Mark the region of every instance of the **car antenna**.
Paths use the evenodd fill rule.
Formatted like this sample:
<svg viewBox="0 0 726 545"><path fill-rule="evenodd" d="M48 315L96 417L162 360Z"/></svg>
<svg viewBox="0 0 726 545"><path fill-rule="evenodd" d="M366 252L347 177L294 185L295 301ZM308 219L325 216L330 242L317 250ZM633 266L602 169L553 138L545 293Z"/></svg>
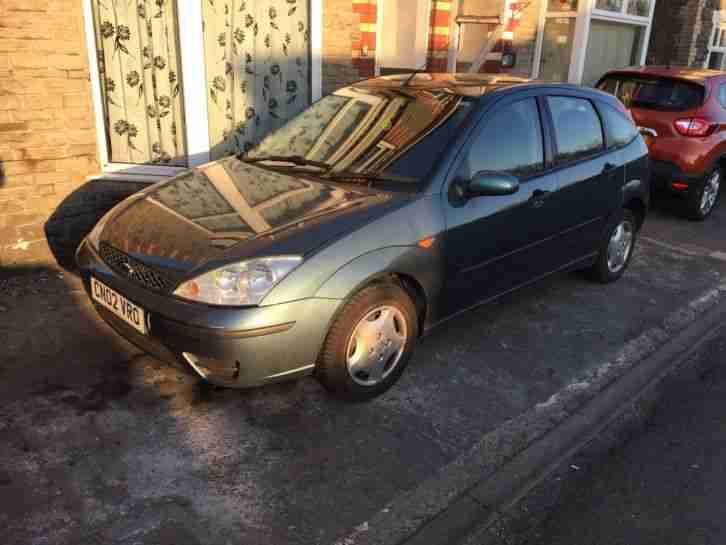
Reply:
<svg viewBox="0 0 726 545"><path fill-rule="evenodd" d="M428 63L424 63L421 67L415 69L410 75L404 82L401 87L408 87L411 82L415 77L417 75L425 71Z"/></svg>

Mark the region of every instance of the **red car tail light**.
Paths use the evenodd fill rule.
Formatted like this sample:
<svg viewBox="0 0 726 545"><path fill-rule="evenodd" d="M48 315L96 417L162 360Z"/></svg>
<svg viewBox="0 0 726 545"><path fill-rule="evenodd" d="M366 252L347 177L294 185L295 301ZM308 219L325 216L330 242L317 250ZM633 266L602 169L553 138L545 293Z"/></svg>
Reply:
<svg viewBox="0 0 726 545"><path fill-rule="evenodd" d="M695 118L685 118L676 120L674 124L676 129L681 135L686 136L702 137L710 135L715 129L716 125L703 118L693 117Z"/></svg>

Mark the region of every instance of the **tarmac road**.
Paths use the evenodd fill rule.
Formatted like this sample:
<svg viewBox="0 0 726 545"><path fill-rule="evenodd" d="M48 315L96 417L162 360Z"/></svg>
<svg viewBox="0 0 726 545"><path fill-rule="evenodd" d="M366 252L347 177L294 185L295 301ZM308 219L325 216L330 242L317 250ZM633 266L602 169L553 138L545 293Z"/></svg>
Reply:
<svg viewBox="0 0 726 545"><path fill-rule="evenodd" d="M562 545L720 545L726 542L726 379L726 334L722 334L701 351L697 366L708 370L697 379L670 389L660 403L646 429L629 443L611 454L606 460L578 466L579 475L567 489L544 523L524 543Z"/></svg>
<svg viewBox="0 0 726 545"><path fill-rule="evenodd" d="M0 363L0 517L4 544L260 543L289 544L330 543L354 530L398 497L463 454L486 433L544 401L618 352L629 341L724 281L726 265L726 206L705 224L692 224L665 212L654 212L646 225L631 268L620 282L607 286L591 284L577 274L558 275L446 324L423 342L398 386L371 403L350 405L333 400L311 379L250 391L218 390L204 385L187 372L167 366L139 353L98 320L73 276L34 273L0 283L0 335L5 353Z"/></svg>

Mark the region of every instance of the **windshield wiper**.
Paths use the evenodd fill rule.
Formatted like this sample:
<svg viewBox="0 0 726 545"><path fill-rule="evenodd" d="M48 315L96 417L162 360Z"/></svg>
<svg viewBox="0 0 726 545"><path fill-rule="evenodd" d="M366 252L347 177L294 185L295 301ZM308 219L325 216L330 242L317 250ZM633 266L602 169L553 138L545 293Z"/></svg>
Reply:
<svg viewBox="0 0 726 545"><path fill-rule="evenodd" d="M344 180L353 182L360 181L367 183L380 182L385 182L407 184L412 184L420 181L418 178L402 176L380 174L349 171L342 170L344 171L336 171L327 175L326 178L336 180Z"/></svg>
<svg viewBox="0 0 726 545"><path fill-rule="evenodd" d="M324 162L306 159L305 157L298 155L268 155L253 157L249 157L240 154L238 157L241 161L251 164L261 162L284 162L293 164L297 166L313 166L327 171L331 168L330 164Z"/></svg>

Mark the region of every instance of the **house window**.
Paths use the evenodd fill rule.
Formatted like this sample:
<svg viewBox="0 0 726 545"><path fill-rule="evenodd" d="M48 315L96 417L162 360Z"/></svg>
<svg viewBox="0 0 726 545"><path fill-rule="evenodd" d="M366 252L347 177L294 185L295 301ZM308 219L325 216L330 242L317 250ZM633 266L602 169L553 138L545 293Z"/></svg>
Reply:
<svg viewBox="0 0 726 545"><path fill-rule="evenodd" d="M628 14L643 17L648 17L650 13L651 3L654 0L630 0L628 4L627 12Z"/></svg>
<svg viewBox="0 0 726 545"><path fill-rule="evenodd" d="M577 83L593 84L609 69L640 64L643 60L652 22L652 13L655 5L654 0L595 0L584 2L557 0L550 0L542 3L540 23L536 47L533 77Z"/></svg>
<svg viewBox="0 0 726 545"><path fill-rule="evenodd" d="M720 70L724 70L724 61L726 57L726 29L721 27L720 16L720 12L715 15L715 21L714 28L712 32L712 36L709 42L708 53L703 66L711 69Z"/></svg>
<svg viewBox="0 0 726 545"><path fill-rule="evenodd" d="M272 130L281 127L320 95L320 57L322 0L228 0L221 2L206 0L84 0L87 41L93 62L91 66L101 161L105 171L149 175L168 175L183 167L203 163L253 146Z"/></svg>
<svg viewBox="0 0 726 545"><path fill-rule="evenodd" d="M596 9L599 9L608 11L621 12L624 4L624 0L597 0L596 5Z"/></svg>
<svg viewBox="0 0 726 545"><path fill-rule="evenodd" d="M309 79L309 58L310 26L307 6L304 1L275 0L262 2L251 0L228 0L225 4L217 5L207 0L203 2L204 41L211 158L215 159L234 152L249 149L271 130L278 128L310 104Z"/></svg>
<svg viewBox="0 0 726 545"><path fill-rule="evenodd" d="M171 1L159 1L152 3L141 3L112 0L93 0L93 13L106 139L110 160L116 163L186 165L185 127L181 87L176 4Z"/></svg>
<svg viewBox="0 0 726 545"><path fill-rule="evenodd" d="M545 22L540 63L539 76L544 79L555 81L567 81L568 79L577 17L571 17L548 17Z"/></svg>
<svg viewBox="0 0 726 545"><path fill-rule="evenodd" d="M604 21L593 19L591 25L586 56L587 60L584 67L582 82L587 85L593 85L609 70L638 64L638 60L641 52L643 27L637 25Z"/></svg>
<svg viewBox="0 0 726 545"><path fill-rule="evenodd" d="M595 10L599 10L605 12L610 12L618 14L640 17L649 17L651 10L651 4L653 0L596 0L595 6Z"/></svg>

